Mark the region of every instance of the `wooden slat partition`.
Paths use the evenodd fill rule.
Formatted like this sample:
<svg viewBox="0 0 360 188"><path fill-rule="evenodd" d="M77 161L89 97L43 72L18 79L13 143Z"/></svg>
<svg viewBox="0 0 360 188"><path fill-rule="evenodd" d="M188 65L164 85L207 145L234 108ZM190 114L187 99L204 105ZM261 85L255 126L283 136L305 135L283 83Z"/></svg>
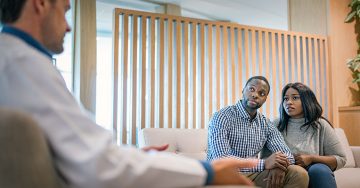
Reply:
<svg viewBox="0 0 360 188"><path fill-rule="evenodd" d="M314 62L313 57L313 39L311 38L309 38L308 42L309 54L308 59L309 57L309 84L310 88L314 88L314 71L313 73L314 69L313 66Z"/></svg>
<svg viewBox="0 0 360 188"><path fill-rule="evenodd" d="M164 76L164 62L165 62L164 58L165 58L164 54L160 54L160 71L159 69L160 74L160 78L159 83L160 81L159 92L160 93L159 100L159 127L162 128L164 127L164 98L165 94L164 81L165 83ZM165 48L164 45L165 38L164 31L164 21L163 17L160 21L160 33L159 31L160 37L160 51L163 52Z"/></svg>
<svg viewBox="0 0 360 188"><path fill-rule="evenodd" d="M211 117L212 113L213 105L213 82L214 84L213 77L213 28L212 24L209 24L208 27L208 63L208 82L209 86L208 91L207 91L209 95L207 96L209 97L208 100L209 101L208 106L208 117Z"/></svg>
<svg viewBox="0 0 360 188"><path fill-rule="evenodd" d="M185 128L189 128L189 100L188 102L189 94L189 76L188 78L189 70L189 41L188 37L189 31L189 24L188 22L184 22L184 51L185 75L185 97L184 105L185 111Z"/></svg>
<svg viewBox="0 0 360 188"><path fill-rule="evenodd" d="M176 118L175 116L176 122L176 128L180 128L181 122L180 117L181 117L180 113L181 115L180 109L181 111L181 84L179 83L181 80L181 38L182 33L181 30L181 20L176 20L176 82L177 80L176 89L176 101L174 101L176 104Z"/></svg>
<svg viewBox="0 0 360 188"><path fill-rule="evenodd" d="M220 98L220 80L221 82L220 75L220 42L220 27L218 24L216 27L216 47L215 45L216 51L216 78L218 78L214 80L216 80L216 109L219 109L221 107Z"/></svg>
<svg viewBox="0 0 360 188"><path fill-rule="evenodd" d="M122 107L120 115L121 114L122 115L119 122L121 122L123 126L122 125L120 131L121 129L122 135L122 143L127 143L127 121L128 117L127 112L127 105L128 99L127 101L128 87L128 80L127 82L128 76L128 63L129 65L128 58L128 52L129 48L128 41L128 37L129 33L128 32L129 24L128 19L129 19L128 15L124 15L123 22L123 34L124 32L123 41L123 50L124 52L122 56L123 58L122 66L119 67L122 67L122 86L123 92L121 96L122 96L122 101L119 103L123 104Z"/></svg>
<svg viewBox="0 0 360 188"><path fill-rule="evenodd" d="M167 47L168 51L168 102L167 100L168 104L168 127L170 127L171 128L173 123L172 119L172 104L173 102L172 97L173 95L172 90L173 70L172 72L173 66L173 53L172 49L173 43L173 21L168 19L167 21L168 23L168 43Z"/></svg>
<svg viewBox="0 0 360 188"><path fill-rule="evenodd" d="M132 93L132 98L131 103L134 104L138 104L136 103L137 99L137 78L138 80L137 72L138 74L137 67L137 61L138 55L137 57L138 43L138 16L134 16L133 19L134 19L133 24L133 53L132 58L133 56L132 69L132 78L133 82ZM137 116L137 105L132 105L132 110L131 117L132 115L131 130L132 134L131 138L131 142L134 143L136 142L136 134L137 124L136 120Z"/></svg>
<svg viewBox="0 0 360 188"><path fill-rule="evenodd" d="M200 87L200 94L201 92L200 99L201 97L200 106L200 122L201 128L204 128L205 122L205 100L205 31L205 27L203 23L201 23L200 28L200 50L201 48L200 55L200 59L201 65L200 63L201 69L200 73L201 71L200 78L201 76Z"/></svg>
<svg viewBox="0 0 360 188"><path fill-rule="evenodd" d="M277 117L282 87L289 82L303 82L313 89L324 109L325 116L331 119L330 109L332 108L331 97L329 92L330 80L328 56L327 38L323 36L246 26L234 23L211 21L121 9L115 9L114 30L114 92L113 123L114 139L123 144L136 144L137 131L146 127L175 128L206 128L213 113L224 107L238 102L242 97L242 90L247 79L252 76L262 75L268 78L271 86L271 92L266 103L260 111L270 118Z"/></svg>
<svg viewBox="0 0 360 188"><path fill-rule="evenodd" d="M307 38L305 37L301 38L303 39L302 42L302 48L303 52L302 56L303 60L302 63L303 61L303 70L308 70L307 66L308 62L307 57L308 57L307 54L306 42ZM309 85L308 78L307 74L309 73L307 71L303 71L302 73L304 78L303 83L307 85Z"/></svg>
<svg viewBox="0 0 360 188"><path fill-rule="evenodd" d="M197 44L196 39L197 41L196 33L196 29L197 25L194 21L192 24L192 44L191 48L192 52L192 78L193 76L192 83L193 87L192 92L193 92L192 105L192 127L195 127L197 118L197 113L196 108L197 104L196 100L197 92L197 79L196 81L197 73L197 65L196 67L197 61Z"/></svg>

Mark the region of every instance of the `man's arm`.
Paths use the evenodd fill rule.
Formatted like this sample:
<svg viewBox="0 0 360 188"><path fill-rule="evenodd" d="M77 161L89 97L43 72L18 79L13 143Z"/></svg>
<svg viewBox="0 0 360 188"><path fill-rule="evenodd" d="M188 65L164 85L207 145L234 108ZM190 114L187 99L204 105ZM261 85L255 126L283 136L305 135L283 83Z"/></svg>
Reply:
<svg viewBox="0 0 360 188"><path fill-rule="evenodd" d="M266 147L273 153L280 152L285 155L290 164L294 164L295 162L294 157L291 152L291 151L287 145L286 144L281 134L275 126L269 120L268 122L268 134L267 138Z"/></svg>
<svg viewBox="0 0 360 188"><path fill-rule="evenodd" d="M216 112L210 121L208 129L208 160L212 160L227 157L231 157L230 152L231 152L231 148L229 142L228 136L227 135L228 133L229 123L225 116L218 112Z"/></svg>
<svg viewBox="0 0 360 188"><path fill-rule="evenodd" d="M294 164L295 162L293 155L292 155L290 150L286 144L281 134L275 126L269 121L268 122L268 130L269 128L266 146L272 153L265 161L265 169L269 169L270 170L268 175L266 179L267 183L267 187L278 187L282 185L284 180L285 174L285 172L287 168L290 164Z"/></svg>

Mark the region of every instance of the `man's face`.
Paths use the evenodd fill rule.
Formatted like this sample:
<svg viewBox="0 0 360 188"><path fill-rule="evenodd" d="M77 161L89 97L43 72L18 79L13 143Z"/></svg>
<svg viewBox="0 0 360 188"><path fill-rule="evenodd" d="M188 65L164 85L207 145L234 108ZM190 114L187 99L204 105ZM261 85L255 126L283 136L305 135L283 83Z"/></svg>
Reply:
<svg viewBox="0 0 360 188"><path fill-rule="evenodd" d="M247 84L243 90L243 103L248 111L255 111L263 105L263 104L266 100L269 92L269 88L266 83L265 81L258 79L253 79Z"/></svg>
<svg viewBox="0 0 360 188"><path fill-rule="evenodd" d="M49 9L48 13L45 17L42 26L42 31L44 38L44 45L47 49L56 54L63 52L63 46L65 34L71 30L67 22L65 17L65 13L70 9L70 4L69 0L55 0L55 2L53 3L49 2Z"/></svg>

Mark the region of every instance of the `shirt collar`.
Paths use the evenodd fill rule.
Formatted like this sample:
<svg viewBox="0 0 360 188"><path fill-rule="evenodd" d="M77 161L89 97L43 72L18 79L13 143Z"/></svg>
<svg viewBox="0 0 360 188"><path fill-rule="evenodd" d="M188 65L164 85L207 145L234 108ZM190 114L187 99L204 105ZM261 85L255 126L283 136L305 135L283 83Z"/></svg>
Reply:
<svg viewBox="0 0 360 188"><path fill-rule="evenodd" d="M42 53L52 59L52 54L47 50L38 42L31 36L23 31L20 30L14 27L9 26L5 25L4 27L3 25L2 33L6 33L17 37L24 41L25 42L29 45L40 51Z"/></svg>

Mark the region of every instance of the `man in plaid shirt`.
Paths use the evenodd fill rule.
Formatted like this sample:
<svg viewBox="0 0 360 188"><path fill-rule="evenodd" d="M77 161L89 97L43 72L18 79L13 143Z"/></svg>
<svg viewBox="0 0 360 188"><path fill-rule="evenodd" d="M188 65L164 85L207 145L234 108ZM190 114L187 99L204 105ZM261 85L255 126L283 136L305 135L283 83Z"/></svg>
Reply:
<svg viewBox="0 0 360 188"><path fill-rule="evenodd" d="M240 169L240 171L249 177L257 186L266 187L302 187L307 188L309 179L306 170L298 165L294 165L294 158L289 148L285 143L281 134L273 124L262 114L257 111L263 104L266 100L270 90L270 86L266 78L261 76L254 76L248 80L243 91L243 99L234 105L226 107L215 113L212 118L209 124L208 143L208 152L207 159L212 160L220 158L235 158L239 159L256 158L264 146L270 149L274 153L266 159L261 159L256 167Z"/></svg>

